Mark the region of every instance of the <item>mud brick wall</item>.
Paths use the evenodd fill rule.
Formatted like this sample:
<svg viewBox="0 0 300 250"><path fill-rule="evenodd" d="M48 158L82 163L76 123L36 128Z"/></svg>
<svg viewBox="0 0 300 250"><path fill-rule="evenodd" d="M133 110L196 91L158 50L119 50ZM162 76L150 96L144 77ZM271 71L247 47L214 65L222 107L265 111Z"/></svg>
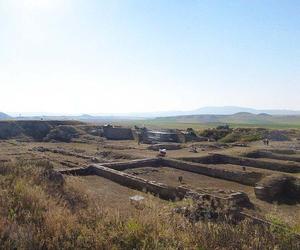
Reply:
<svg viewBox="0 0 300 250"><path fill-rule="evenodd" d="M133 140L134 138L132 130L129 128L125 128L107 127L103 127L103 134L105 138L112 140Z"/></svg>
<svg viewBox="0 0 300 250"><path fill-rule="evenodd" d="M211 155L199 157L188 157L178 158L178 160L180 160L192 162L206 164L223 164L225 163L223 157L222 159L222 155L214 154L215 155Z"/></svg>
<svg viewBox="0 0 300 250"><path fill-rule="evenodd" d="M253 159L244 157L240 157L218 154L214 154L212 155L201 157L190 157L180 158L180 161L181 160L200 163L207 164L231 164L235 165L248 166L250 167L266 169L278 171L290 173L296 173L300 172L300 164L293 162L273 162L266 160Z"/></svg>
<svg viewBox="0 0 300 250"><path fill-rule="evenodd" d="M248 157L253 158L267 158L281 160L291 161L300 162L300 158L299 156L291 155L286 155L275 153L270 152L266 151L255 151L248 153L244 156Z"/></svg>
<svg viewBox="0 0 300 250"><path fill-rule="evenodd" d="M161 163L162 162L160 158L151 158L149 159L138 160L134 160L127 162L121 162L105 163L100 165L107 167L108 167L115 170L122 171L128 169L143 167L158 167Z"/></svg>
<svg viewBox="0 0 300 250"><path fill-rule="evenodd" d="M243 157L238 157L223 155L219 155L219 156L223 161L224 163L233 164L252 167L261 168L278 171L290 173L296 173L300 172L300 165L296 163L288 163L290 162L285 163L281 162L273 162L265 160L252 159Z"/></svg>
<svg viewBox="0 0 300 250"><path fill-rule="evenodd" d="M162 159L162 164L178 169L186 171L192 172L209 176L236 182L247 185L254 186L257 182L261 180L263 176L263 174L256 172L252 172L236 171L238 170L232 171L228 170L217 167L207 166L203 164L187 162L177 160L169 159Z"/></svg>
<svg viewBox="0 0 300 250"><path fill-rule="evenodd" d="M181 186L177 187L173 187L160 183L154 181L150 181L142 178L119 171L100 165L95 164L85 168L75 168L68 170L64 170L58 171L62 174L73 175L97 175L115 182L121 185L138 190L144 192L148 192L158 196L163 199L168 200L179 200L188 197L196 200L209 199L213 199L218 201L219 205L238 204L241 206L247 206L249 202L249 199L247 195L243 193L237 193L224 198L213 195L206 193L201 193L193 191L188 188ZM241 195L244 197L241 199Z"/></svg>
<svg viewBox="0 0 300 250"><path fill-rule="evenodd" d="M81 167L68 169L58 170L58 172L62 173L60 174L73 175L77 175L81 176L90 175L93 173L93 167L89 166L87 167Z"/></svg>

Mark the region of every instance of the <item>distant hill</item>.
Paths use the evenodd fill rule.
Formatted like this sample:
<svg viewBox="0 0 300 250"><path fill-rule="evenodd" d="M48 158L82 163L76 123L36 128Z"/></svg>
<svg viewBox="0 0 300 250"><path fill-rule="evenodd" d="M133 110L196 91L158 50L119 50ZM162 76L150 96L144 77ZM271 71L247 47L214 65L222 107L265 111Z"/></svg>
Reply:
<svg viewBox="0 0 300 250"><path fill-rule="evenodd" d="M128 116L137 117L146 117L144 118L151 117L149 118L158 117L182 116L185 115L232 115L238 113L245 113L258 114L281 115L300 115L300 111L283 109L256 109L244 107L232 106L209 106L207 107L203 107L195 110L185 111L167 111L143 113L135 113L123 114L124 115ZM122 116L122 114L121 114L117 114L121 116Z"/></svg>
<svg viewBox="0 0 300 250"><path fill-rule="evenodd" d="M230 115L244 112L254 114L259 114L280 115L300 115L300 111L284 109L256 109L244 107L232 106L225 106L221 107L204 107L190 112L194 112L198 114L213 114L226 115Z"/></svg>
<svg viewBox="0 0 300 250"><path fill-rule="evenodd" d="M264 113L257 114L253 114L248 112L241 112L231 115L190 115L167 117L161 117L154 119L155 121L162 122L192 123L213 124L226 124L224 123L232 124L265 125L282 125L286 124L295 125L300 125L300 115L271 115Z"/></svg>
<svg viewBox="0 0 300 250"><path fill-rule="evenodd" d="M150 119L164 117L162 118L168 117L172 120L175 116L178 121L181 117L190 116L183 119L201 121L207 123L218 122L223 119L228 120L221 116L233 116L229 119L238 120L249 120L253 121L260 120L273 120L272 116L300 116L300 111L292 110L277 110L273 109L267 110L263 110L233 106L224 106L222 107L203 107L195 110L187 111L160 111L156 112L134 113L118 113L106 114L108 113L91 114L71 115L43 113L31 113L17 114L19 113L12 114L12 118L19 120L69 120L92 121L108 121L129 120ZM5 114L4 118L0 118L1 119L11 118ZM256 117L252 115L258 115Z"/></svg>
<svg viewBox="0 0 300 250"><path fill-rule="evenodd" d="M0 119L7 119L12 118L10 116L2 112L0 112Z"/></svg>

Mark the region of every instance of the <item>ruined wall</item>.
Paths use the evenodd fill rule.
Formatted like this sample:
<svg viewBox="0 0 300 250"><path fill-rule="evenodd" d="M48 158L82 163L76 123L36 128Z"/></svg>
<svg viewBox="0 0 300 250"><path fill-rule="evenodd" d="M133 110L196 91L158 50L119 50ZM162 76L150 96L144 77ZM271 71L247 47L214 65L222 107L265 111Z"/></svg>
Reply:
<svg viewBox="0 0 300 250"><path fill-rule="evenodd" d="M142 132L142 141L145 143L150 143L148 144L165 142L180 143L184 143L185 141L185 137L181 132L177 131L158 131L150 130L146 130Z"/></svg>
<svg viewBox="0 0 300 250"><path fill-rule="evenodd" d="M250 152L244 155L247 157L254 158L265 158L281 160L290 161L300 162L300 158L299 156L291 155L286 155L275 153L270 152L266 151L252 151L254 152Z"/></svg>
<svg viewBox="0 0 300 250"><path fill-rule="evenodd" d="M291 173L299 173L300 171L300 165L296 163L290 162L285 162L287 163L281 162L276 162L264 160L253 159L241 157L237 157L222 155L221 158L225 163L232 164L240 165L266 169L284 172Z"/></svg>
<svg viewBox="0 0 300 250"><path fill-rule="evenodd" d="M215 199L221 205L237 205L243 207L247 207L251 204L248 196L244 193L239 192L231 193L227 197L222 197L207 193L197 192L188 188L181 186L177 187L173 187L160 183L153 181L148 180L129 174L116 170L97 164L84 168L75 168L67 170L58 171L62 174L75 175L97 175L105 178L115 182L121 185L131 188L144 192L148 192L158 196L163 199L170 200L179 200L185 197L193 199L199 201L203 199ZM148 163L151 159L141 160L141 165L147 162ZM161 160L159 159L152 159L152 161L156 160L156 164L160 164ZM116 163L117 165L120 164L125 165L122 163ZM120 168L115 165L114 166L116 168Z"/></svg>
<svg viewBox="0 0 300 250"><path fill-rule="evenodd" d="M231 170L223 169L219 167L209 166L203 164L187 162L172 159L164 158L154 158L152 159L136 160L128 162L110 163L105 163L100 165L116 170L121 171L132 168L147 167L151 166L152 167L168 166L168 167L205 175L218 178L237 182L243 184L253 186L265 176L261 173L248 171L246 172L241 170L241 171L236 170L232 171Z"/></svg>
<svg viewBox="0 0 300 250"><path fill-rule="evenodd" d="M80 167L67 169L59 170L57 171L60 172L61 174L72 175L77 175L81 176L90 175L93 173L93 167L91 166L87 166L89 167Z"/></svg>
<svg viewBox="0 0 300 250"><path fill-rule="evenodd" d="M168 200L174 200L181 199L185 196L185 192L183 190L165 185L164 184L146 180L126 173L115 170L103 166L97 165L93 165L93 174L95 174L111 180L127 187L133 188L145 192L149 192L160 197L160 198Z"/></svg>
<svg viewBox="0 0 300 250"><path fill-rule="evenodd" d="M255 186L256 183L261 180L264 175L262 173L245 171L236 171L238 170L232 171L228 170L217 167L209 166L197 163L191 163L177 160L169 159L162 159L162 164L178 169L205 175L218 178L237 182L243 184L253 186Z"/></svg>
<svg viewBox="0 0 300 250"><path fill-rule="evenodd" d="M133 140L134 138L132 130L130 128L112 127L103 127L103 134L105 138L112 140Z"/></svg>
<svg viewBox="0 0 300 250"><path fill-rule="evenodd" d="M100 165L107 167L108 167L115 170L122 171L128 169L144 167L156 167L160 165L162 161L161 160L160 158L150 158L152 159L134 160L133 160L129 162L121 162L105 163Z"/></svg>
<svg viewBox="0 0 300 250"><path fill-rule="evenodd" d="M256 168L260 168L278 171L290 173L299 173L300 171L300 164L293 162L276 162L265 160L259 159L255 159L243 157L230 156L226 155L217 154L213 154L213 155L201 157L190 157L180 158L181 160L200 163L207 164L230 164L243 166L247 166Z"/></svg>

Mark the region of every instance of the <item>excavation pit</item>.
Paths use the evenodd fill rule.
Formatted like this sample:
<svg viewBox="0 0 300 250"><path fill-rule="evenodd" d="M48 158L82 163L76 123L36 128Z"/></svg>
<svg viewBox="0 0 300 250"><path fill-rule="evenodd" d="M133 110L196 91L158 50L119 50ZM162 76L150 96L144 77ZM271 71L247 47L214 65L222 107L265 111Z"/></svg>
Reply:
<svg viewBox="0 0 300 250"><path fill-rule="evenodd" d="M178 201L188 196L198 200L205 196L209 196L220 201L223 204L239 204L242 206L249 206L250 202L248 196L244 193L235 192L236 190L249 191L249 187L241 188L237 188L234 192L229 186L230 181L227 182L228 190L223 190L226 185L226 181L224 181L215 189L209 189L208 186L214 186L216 179L198 173L212 171L212 174L216 174L220 177L225 172L225 178L234 179L239 178L244 181L243 175L237 176L229 171L221 171L214 169L210 169L206 168L202 169L200 165L195 165L174 160L157 158L153 159L137 160L125 163L112 163L100 165L99 164L91 165L86 168L77 168L59 171L64 174L83 175L95 175L100 176L127 187L152 194L166 200ZM184 186L184 181L189 181L189 185ZM178 183L180 175L182 178L182 182ZM156 173L153 175L149 177L149 173ZM237 187L238 183L232 183Z"/></svg>
<svg viewBox="0 0 300 250"><path fill-rule="evenodd" d="M126 173L143 178L148 180L166 184L169 186L175 187L184 186L193 190L197 191L201 193L208 193L213 194L217 196L225 198L234 193L239 192L244 192L249 193L253 192L253 188L249 186L243 185L235 182L218 179L211 177L199 174L181 170L168 167L169 166L149 167L145 166L145 167L129 169L124 170ZM182 181L180 181L179 177L182 177Z"/></svg>

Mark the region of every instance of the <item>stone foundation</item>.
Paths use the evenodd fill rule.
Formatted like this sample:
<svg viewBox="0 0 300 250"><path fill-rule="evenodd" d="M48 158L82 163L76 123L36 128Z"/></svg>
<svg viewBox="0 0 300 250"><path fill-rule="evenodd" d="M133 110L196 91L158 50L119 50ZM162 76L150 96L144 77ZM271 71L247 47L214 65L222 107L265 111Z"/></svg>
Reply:
<svg viewBox="0 0 300 250"><path fill-rule="evenodd" d="M254 152L250 152L244 155L247 157L254 158L263 158L274 159L278 160L289 161L300 162L300 157L295 155L287 155L275 153L267 151L252 151Z"/></svg>
<svg viewBox="0 0 300 250"><path fill-rule="evenodd" d="M169 160L157 158L155 159L150 159L140 160L124 163L117 163L101 164L103 165L97 164L91 165L85 168L76 168L65 170L60 170L59 173L70 175L97 175L108 179L121 185L141 191L151 193L158 196L163 199L168 200L180 200L186 197L196 200L207 199L213 199L224 205L237 205L243 207L249 207L251 204L247 194L239 192L227 194L227 195L223 197L205 192L198 192L182 186L176 187L172 187L165 184L147 180L130 174L125 173L119 170L124 170L130 168L153 165L157 167L163 164L170 164ZM175 165L173 161L171 165Z"/></svg>
<svg viewBox="0 0 300 250"><path fill-rule="evenodd" d="M181 160L206 164L230 164L237 165L246 166L271 170L290 173L300 173L300 164L293 162L276 162L265 160L261 160L243 157L233 156L218 154L208 155L210 156L200 157L190 157L180 158Z"/></svg>

